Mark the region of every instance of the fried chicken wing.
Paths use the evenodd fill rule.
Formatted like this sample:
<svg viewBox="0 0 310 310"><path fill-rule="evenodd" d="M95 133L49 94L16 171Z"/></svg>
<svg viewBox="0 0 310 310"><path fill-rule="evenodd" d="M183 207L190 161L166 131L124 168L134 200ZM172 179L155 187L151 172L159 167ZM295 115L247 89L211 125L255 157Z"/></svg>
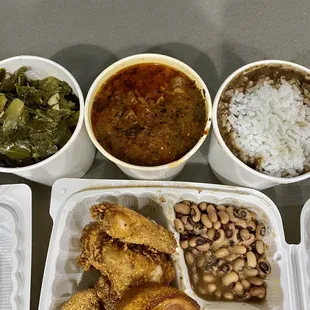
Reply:
<svg viewBox="0 0 310 310"><path fill-rule="evenodd" d="M107 276L111 283L113 289L118 296L121 296L129 287L133 287L148 282L155 282L167 284L171 283L175 277L175 272L172 264L165 253L161 253L151 250L147 247L140 245L130 244L124 243L116 239L112 239L105 231L105 225L100 222L94 222L85 227L81 240L81 248L82 252L78 259L78 263L84 270L88 270L92 266L99 270L103 275Z"/></svg>
<svg viewBox="0 0 310 310"><path fill-rule="evenodd" d="M107 234L114 238L120 239L122 242L138 244L142 244L150 247L160 252L171 254L175 252L177 244L172 232L170 232L163 227L153 222L131 209L115 204L107 202L104 202L91 207L91 216L96 220L100 220Z"/></svg>
<svg viewBox="0 0 310 310"><path fill-rule="evenodd" d="M103 306L97 293L96 289L86 289L88 290L81 291L75 294L71 297L69 301L62 306L62 310L104 310Z"/></svg>
<svg viewBox="0 0 310 310"><path fill-rule="evenodd" d="M168 254L173 253L177 245L172 233L161 226L156 224L134 211L118 205L109 203L103 203L91 207L91 215L96 221L89 224L83 230L81 240L81 253L77 260L78 264L86 271L93 267L100 271L102 275L97 282L94 289L78 293L72 297L63 310L79 309L84 310L84 304L93 308L86 308L87 309L97 309L114 310L116 305L121 299L127 290L145 283L159 283L169 285L175 278L175 271L171 262ZM75 304L82 308L74 308ZM88 298L93 302L87 302Z"/></svg>
<svg viewBox="0 0 310 310"><path fill-rule="evenodd" d="M187 310L199 310L200 308L197 302L195 301L183 292L177 289L170 286L161 285L161 284L150 283L128 290L120 301L115 307L114 310L166 310L170 309Z"/></svg>

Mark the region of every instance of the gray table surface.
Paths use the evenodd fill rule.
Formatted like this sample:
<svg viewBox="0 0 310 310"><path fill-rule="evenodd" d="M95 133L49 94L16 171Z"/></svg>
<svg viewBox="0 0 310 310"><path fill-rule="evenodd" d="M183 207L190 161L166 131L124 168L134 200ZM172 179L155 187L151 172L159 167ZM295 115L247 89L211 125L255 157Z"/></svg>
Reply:
<svg viewBox="0 0 310 310"><path fill-rule="evenodd" d="M231 72L244 64L261 59L281 59L293 61L310 67L310 53L309 49L310 35L310 1L274 0L198 0L194 1L178 0L161 1L149 0L113 0L109 1L73 0L60 1L44 0L2 0L0 14L0 59L23 54L29 54L41 56L57 61L71 71L80 84L85 96L94 78L107 66L120 58L137 53L149 52L162 53L178 58L193 67L205 81L213 97L220 85ZM43 272L52 224L49 214L49 205L51 188L30 182L13 175L0 174L0 184L11 183L27 183L33 190L33 241L31 309L37 309ZM299 222L301 208L310 195L310 180L296 184L280 186L263 191L277 204L283 219L287 243L300 243ZM190 161L176 180L215 183L219 183L210 170L207 160L208 141ZM106 178L123 179L127 177L114 165L98 155L91 169L85 177L90 178Z"/></svg>

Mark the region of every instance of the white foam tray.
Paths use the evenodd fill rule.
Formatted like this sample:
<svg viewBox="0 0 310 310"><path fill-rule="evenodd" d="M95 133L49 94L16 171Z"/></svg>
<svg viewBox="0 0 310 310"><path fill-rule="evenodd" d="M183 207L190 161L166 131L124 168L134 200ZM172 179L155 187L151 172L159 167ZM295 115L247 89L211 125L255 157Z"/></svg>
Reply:
<svg viewBox="0 0 310 310"><path fill-rule="evenodd" d="M271 264L272 272L267 281L268 289L267 299L262 303L210 302L200 299L191 288L183 255L183 251L179 246L176 254L172 257L177 273L177 285L200 303L201 309L245 309L281 309L298 310L309 309L310 291L310 268L309 264L310 248L310 237L306 238L306 227L310 232L310 202L302 217L302 243L298 246L287 245L285 241L281 216L275 204L266 196L258 191L245 188L196 183L143 181L95 180L62 179L56 182L53 187L50 211L54 224L49 247L42 286L39 310L59 310L61 306L73 293L92 282L91 275L84 274L76 265L76 258L80 253L79 240L83 227L90 222L89 209L91 205L104 201L117 202L128 207L138 207L143 214L148 216L173 231L178 240L178 234L174 229L172 224L175 217L173 207L176 202L185 199L197 202L206 201L217 204L225 203L240 206L244 205L257 213L267 225L266 241L269 249L267 256Z"/></svg>
<svg viewBox="0 0 310 310"><path fill-rule="evenodd" d="M29 309L30 295L31 267L31 253L32 245L31 240L32 232L31 191L28 186L21 184L15 185L0 185L0 310L25 310Z"/></svg>

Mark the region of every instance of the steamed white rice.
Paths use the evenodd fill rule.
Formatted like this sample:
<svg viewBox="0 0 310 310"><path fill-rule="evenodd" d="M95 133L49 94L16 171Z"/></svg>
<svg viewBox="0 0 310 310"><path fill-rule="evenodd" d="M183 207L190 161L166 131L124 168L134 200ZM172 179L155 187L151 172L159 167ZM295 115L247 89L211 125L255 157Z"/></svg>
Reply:
<svg viewBox="0 0 310 310"><path fill-rule="evenodd" d="M310 165L310 107L307 100L300 91L298 84L282 79L280 83L276 86L270 80L266 80L243 92L236 90L233 94L229 106L228 125L228 129L233 129L233 137L235 146L241 151L240 159L247 163L257 161L259 162L258 170L274 176L296 176L308 169Z"/></svg>

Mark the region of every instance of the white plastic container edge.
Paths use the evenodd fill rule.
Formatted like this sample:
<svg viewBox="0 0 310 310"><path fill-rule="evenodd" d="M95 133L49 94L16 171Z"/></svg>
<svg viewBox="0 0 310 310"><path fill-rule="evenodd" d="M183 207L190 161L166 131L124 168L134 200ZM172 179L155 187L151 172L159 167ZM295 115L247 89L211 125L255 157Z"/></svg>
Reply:
<svg viewBox="0 0 310 310"><path fill-rule="evenodd" d="M267 297L267 301L261 304L257 304L222 302L207 302L199 298L193 291L190 285L182 249L178 246L177 253L172 257L177 272L178 286L191 296L197 300L203 309L286 309L295 310L309 309L310 291L310 267L305 275L304 271L305 261L309 261L309 241L303 242L297 246L286 245L280 213L272 201L265 195L255 190L243 188L209 184L176 182L104 180L88 180L64 179L56 182L53 187L50 211L54 224L48 252L41 292L39 310L59 309L60 303L55 306L55 300L61 298L61 303L77 290L77 283L82 279L82 271L75 265L75 259L79 254L76 246L79 242L80 234L85 224L91 221L88 210L89 206L100 201L107 200L118 202L130 206L137 204L141 208L149 198L162 206L163 211L168 221L168 228L175 232L175 238L179 238L177 232L173 229L172 224L174 217L173 204L182 199L189 199L197 202L203 200L213 203L230 203L248 206L264 218L269 230L266 242L270 250L268 258L272 266L272 273L266 284L270 287ZM63 272L70 265L70 272L80 274L68 275ZM74 225L73 231L67 228L71 221ZM68 247L76 247L72 253ZM61 296L56 296L58 290ZM303 222L301 229L305 229ZM307 226L309 227L310 215ZM303 279L299 276L303 273Z"/></svg>
<svg viewBox="0 0 310 310"><path fill-rule="evenodd" d="M297 246L295 246L295 250L297 259L297 266L300 267L298 271L298 276L300 280L298 281L300 294L301 304L306 305L304 309L310 309L310 198L304 206L301 213L301 227L300 225L301 233L301 243Z"/></svg>
<svg viewBox="0 0 310 310"><path fill-rule="evenodd" d="M26 185L20 183L15 185L0 185L0 310L29 310L30 304L31 261L32 247L32 206L31 189Z"/></svg>

